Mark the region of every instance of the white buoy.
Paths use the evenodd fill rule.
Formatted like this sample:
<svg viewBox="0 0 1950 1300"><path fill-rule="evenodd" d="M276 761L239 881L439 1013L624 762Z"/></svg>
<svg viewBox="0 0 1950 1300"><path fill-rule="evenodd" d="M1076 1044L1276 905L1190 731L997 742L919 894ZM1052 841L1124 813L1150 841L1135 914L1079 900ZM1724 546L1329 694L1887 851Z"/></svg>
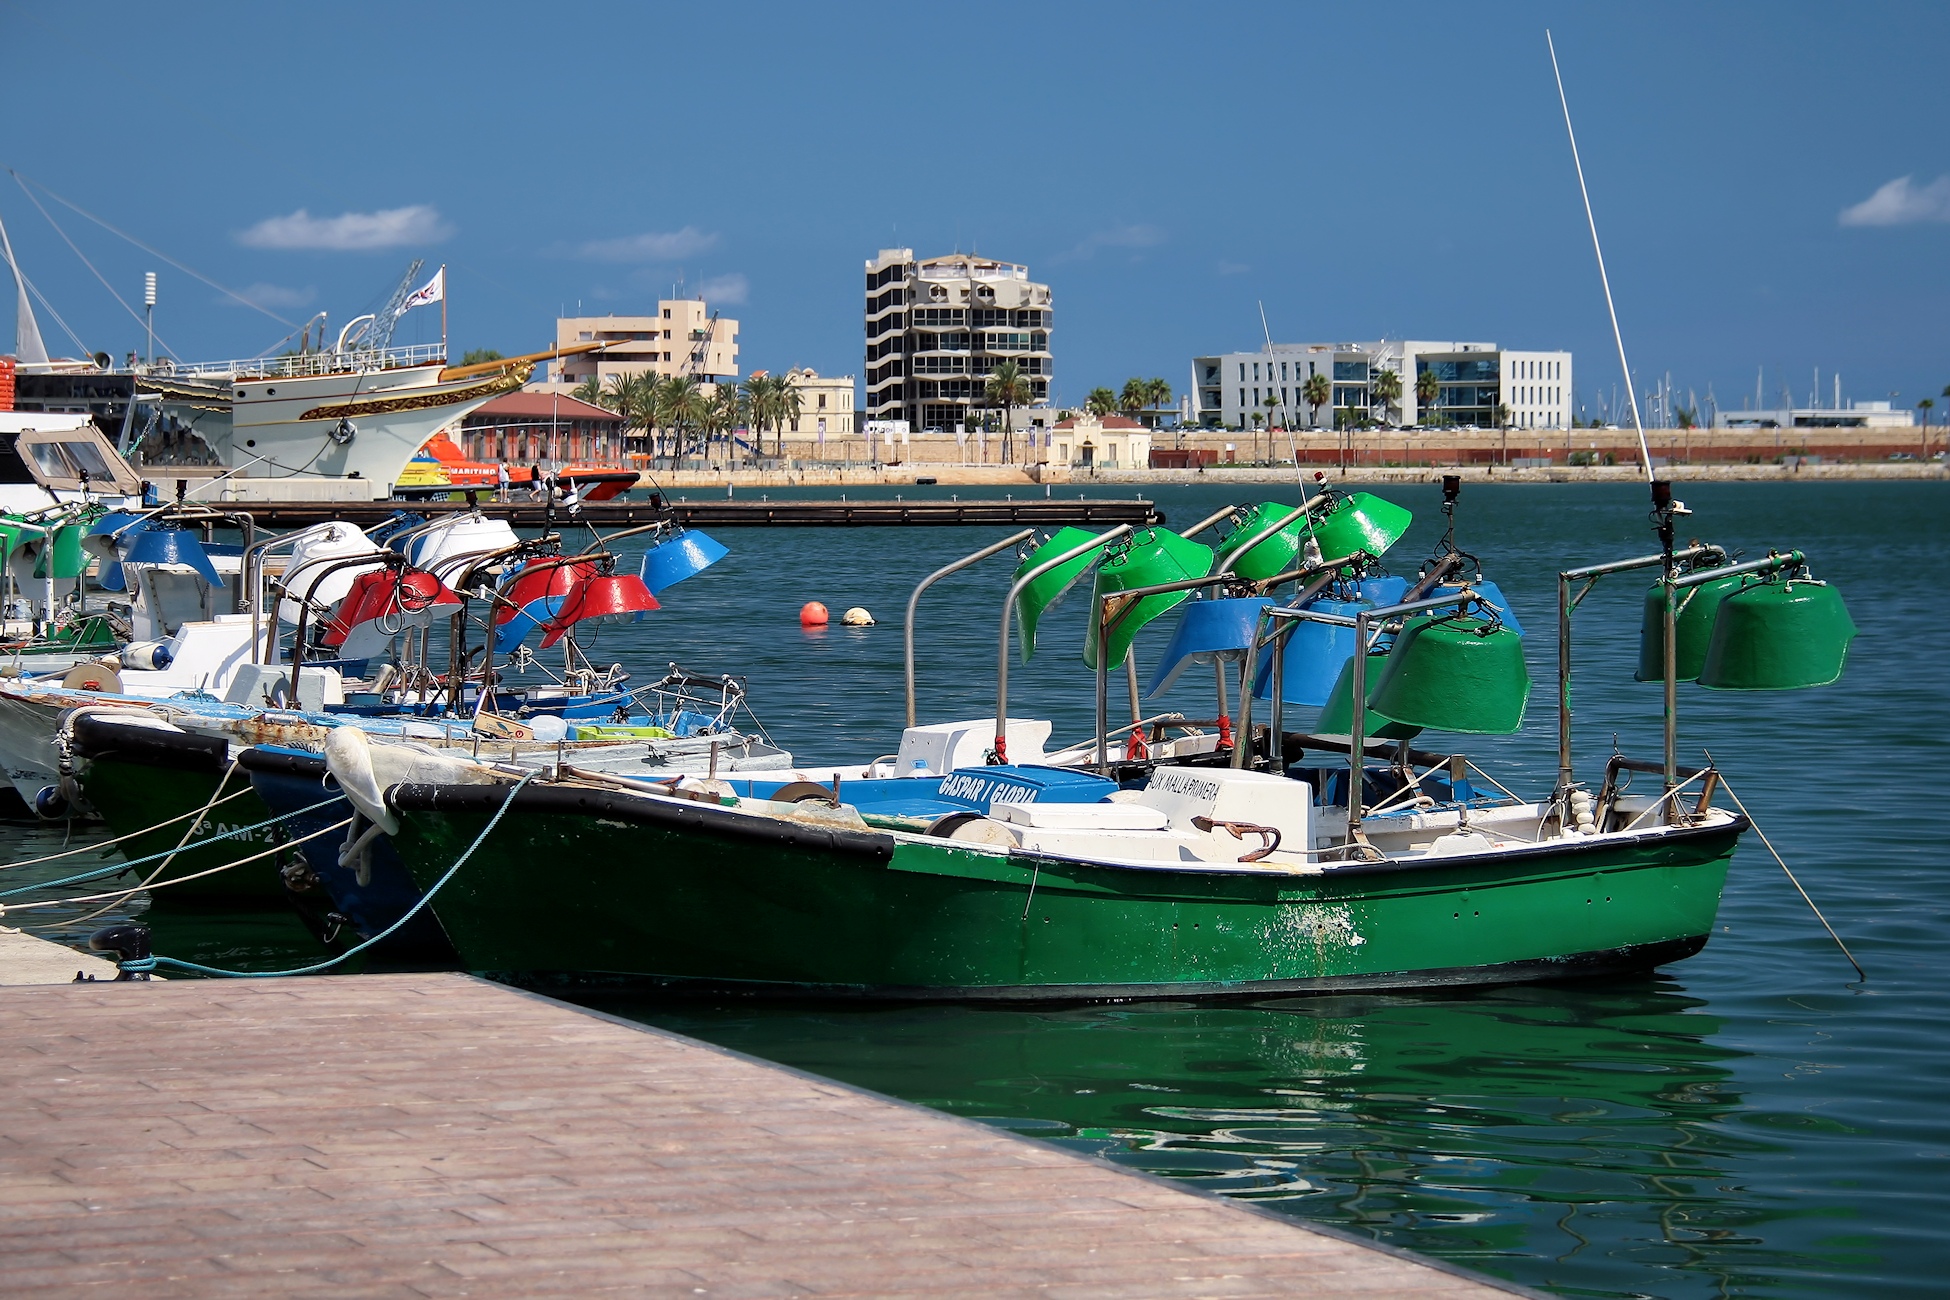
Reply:
<svg viewBox="0 0 1950 1300"><path fill-rule="evenodd" d="M846 626L874 626L876 621L870 612L865 608L856 606L845 610L841 622Z"/></svg>

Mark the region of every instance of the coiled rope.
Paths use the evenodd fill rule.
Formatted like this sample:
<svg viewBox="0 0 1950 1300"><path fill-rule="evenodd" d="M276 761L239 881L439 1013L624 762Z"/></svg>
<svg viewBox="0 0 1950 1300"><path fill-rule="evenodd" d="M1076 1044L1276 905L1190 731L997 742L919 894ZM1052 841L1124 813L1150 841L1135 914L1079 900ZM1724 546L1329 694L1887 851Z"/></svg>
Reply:
<svg viewBox="0 0 1950 1300"><path fill-rule="evenodd" d="M147 974L164 967L198 974L235 978L270 978L313 974L336 966L382 942L410 922L456 874L481 846L510 809L519 793L539 773L531 772L524 775L513 785L504 801L468 847L412 907L390 926L335 957L295 969L262 972L230 970L163 956L125 959L118 962L119 969L128 974Z"/></svg>

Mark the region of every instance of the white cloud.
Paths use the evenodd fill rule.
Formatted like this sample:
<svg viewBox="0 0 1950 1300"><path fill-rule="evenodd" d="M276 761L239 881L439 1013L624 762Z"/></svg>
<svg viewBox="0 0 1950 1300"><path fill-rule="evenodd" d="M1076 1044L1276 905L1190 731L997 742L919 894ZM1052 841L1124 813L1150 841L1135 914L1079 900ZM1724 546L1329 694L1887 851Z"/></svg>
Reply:
<svg viewBox="0 0 1950 1300"><path fill-rule="evenodd" d="M1090 234L1072 248L1056 255L1052 261L1084 260L1094 257L1097 252L1104 249L1135 249L1155 246L1164 242L1166 233L1158 227L1144 224L1120 224Z"/></svg>
<svg viewBox="0 0 1950 1300"><path fill-rule="evenodd" d="M1222 260L1217 265L1217 273L1222 276L1230 276L1243 274L1251 270L1251 265Z"/></svg>
<svg viewBox="0 0 1950 1300"><path fill-rule="evenodd" d="M714 233L702 232L692 225L673 232L645 232L637 235L585 242L576 251L580 256L597 260L621 262L668 262L696 255L717 246L718 236Z"/></svg>
<svg viewBox="0 0 1950 1300"><path fill-rule="evenodd" d="M1886 226L1927 222L1950 222L1950 175L1943 176L1921 188L1913 184L1913 177L1906 175L1882 185L1866 200L1844 209L1839 216L1839 224L1846 226Z"/></svg>
<svg viewBox="0 0 1950 1300"><path fill-rule="evenodd" d="M743 304L748 300L749 284L746 276L738 272L705 279L698 287L698 294L709 303L720 303L728 305Z"/></svg>
<svg viewBox="0 0 1950 1300"><path fill-rule="evenodd" d="M316 287L308 285L301 289L260 282L237 291L238 296L259 307L269 309L281 309L300 308L310 304L316 297ZM219 305L235 307L245 306L232 297L219 295L216 300Z"/></svg>
<svg viewBox="0 0 1950 1300"><path fill-rule="evenodd" d="M267 218L237 235L238 242L250 247L289 250L367 251L442 240L453 231L429 205L413 205L401 208L364 213L350 212L331 217L315 217L302 208L289 215Z"/></svg>

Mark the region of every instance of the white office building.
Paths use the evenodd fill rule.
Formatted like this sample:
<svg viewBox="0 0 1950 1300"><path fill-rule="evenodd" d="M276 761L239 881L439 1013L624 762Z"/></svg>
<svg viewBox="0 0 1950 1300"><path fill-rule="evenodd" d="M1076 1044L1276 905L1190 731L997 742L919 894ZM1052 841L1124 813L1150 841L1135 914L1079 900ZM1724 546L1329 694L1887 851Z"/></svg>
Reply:
<svg viewBox="0 0 1950 1300"><path fill-rule="evenodd" d="M1392 426L1434 425L1485 428L1501 427L1500 408L1516 428L1567 428L1572 414L1572 357L1568 351L1508 351L1491 342L1386 341L1272 345L1258 350L1193 358L1192 422L1207 427L1246 428L1269 424L1295 428L1335 428L1352 418ZM1400 397L1384 402L1378 397L1377 373L1391 370L1400 380ZM1437 385L1435 399L1425 410L1417 395L1417 378L1433 372ZM1316 408L1304 394L1310 378L1325 376L1327 400Z"/></svg>
<svg viewBox="0 0 1950 1300"><path fill-rule="evenodd" d="M1917 426L1914 413L1906 409L1895 409L1889 400L1852 401L1845 406L1718 411L1713 419L1715 427L1737 429L1882 429L1911 428Z"/></svg>

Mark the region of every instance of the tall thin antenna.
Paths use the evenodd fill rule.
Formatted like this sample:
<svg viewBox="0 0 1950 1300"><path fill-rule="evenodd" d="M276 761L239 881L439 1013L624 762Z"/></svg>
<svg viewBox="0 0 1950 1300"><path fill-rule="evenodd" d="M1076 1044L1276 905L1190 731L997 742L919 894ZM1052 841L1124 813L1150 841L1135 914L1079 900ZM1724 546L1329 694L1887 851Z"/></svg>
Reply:
<svg viewBox="0 0 1950 1300"><path fill-rule="evenodd" d="M1550 31L1546 29L1547 42L1584 205L1598 263L1604 293L1617 348L1633 419L1648 483L1655 481L1650 456L1631 372L1624 347L1587 188L1576 143L1566 97Z"/></svg>
<svg viewBox="0 0 1950 1300"><path fill-rule="evenodd" d="M1297 474L1300 470L1294 433L1292 414L1283 395L1279 407L1284 417L1290 452ZM1262 319L1262 327L1267 357L1269 385L1272 378L1273 352L1269 328L1262 300L1258 300L1258 309ZM1269 461L1272 454L1271 431L1269 426L1268 435L1268 447Z"/></svg>

